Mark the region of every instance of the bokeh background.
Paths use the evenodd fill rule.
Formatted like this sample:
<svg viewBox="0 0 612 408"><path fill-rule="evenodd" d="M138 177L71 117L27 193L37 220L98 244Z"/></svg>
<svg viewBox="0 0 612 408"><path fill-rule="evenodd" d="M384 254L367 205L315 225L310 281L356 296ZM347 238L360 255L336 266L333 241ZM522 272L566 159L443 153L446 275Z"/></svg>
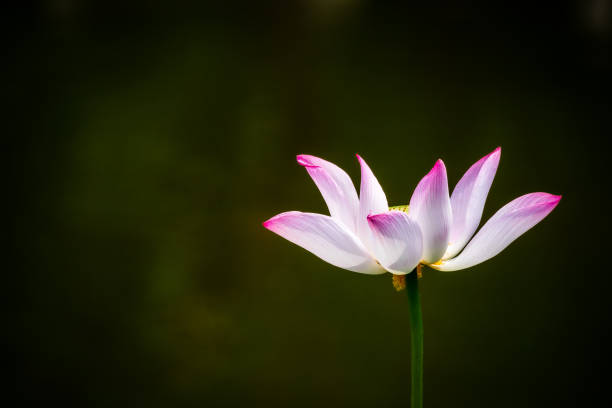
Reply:
<svg viewBox="0 0 612 408"><path fill-rule="evenodd" d="M493 260L465 271L447 274L427 269L421 282L425 327L425 400L428 407L552 407L593 405L610 379L601 370L609 365L609 288L612 280L606 266L609 219L606 138L610 136L610 2L605 0L547 4L450 2L401 6L366 0L332 0L213 2L47 0L36 4L6 6L2 19L9 30L4 79L6 147L9 183L15 189L3 199L9 205L8 264L4 274L7 299L3 340L14 406L46 406L57 402L84 407L305 407L316 406L407 407L410 357L406 298L394 291L389 275L365 276L336 269L264 229L260 222L284 210L327 211L319 192L295 159L297 153L315 154L339 164L359 183L356 151L369 162L394 206L407 203L417 182L440 156L447 165L451 188L471 164L500 144L504 151L483 219L517 196L538 190L565 196L555 212Z"/></svg>

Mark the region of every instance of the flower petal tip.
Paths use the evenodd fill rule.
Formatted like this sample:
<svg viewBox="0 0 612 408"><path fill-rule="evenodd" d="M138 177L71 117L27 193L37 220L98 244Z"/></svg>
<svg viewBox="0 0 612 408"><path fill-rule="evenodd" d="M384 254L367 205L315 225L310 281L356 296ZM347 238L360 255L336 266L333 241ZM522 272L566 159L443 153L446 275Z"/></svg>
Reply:
<svg viewBox="0 0 612 408"><path fill-rule="evenodd" d="M308 155L301 154L296 156L297 163L300 165L304 167L311 167L315 168L320 166L315 165L312 160L312 156Z"/></svg>
<svg viewBox="0 0 612 408"><path fill-rule="evenodd" d="M551 199L550 204L554 206L555 206L561 201L562 197L562 195L551 195Z"/></svg>
<svg viewBox="0 0 612 408"><path fill-rule="evenodd" d="M403 211L391 210L386 212L380 213L376 213L372 212L366 217L369 224L372 225L376 225L387 222L394 219L397 216L396 213L403 213Z"/></svg>
<svg viewBox="0 0 612 408"><path fill-rule="evenodd" d="M428 175L431 174L436 173L443 170L446 171L446 168L444 163L442 159L438 159L428 174Z"/></svg>
<svg viewBox="0 0 612 408"><path fill-rule="evenodd" d="M498 161L499 161L501 154L501 148L499 145L498 147L493 150L493 151L486 155L481 159L478 161L481 163L491 159Z"/></svg>
<svg viewBox="0 0 612 408"><path fill-rule="evenodd" d="M278 215L267 220L262 223L263 227L269 230L271 230L271 229L273 226L278 217Z"/></svg>
<svg viewBox="0 0 612 408"><path fill-rule="evenodd" d="M378 213L371 212L366 218L368 222L369 223L371 224L376 222L377 219L383 216L384 216L385 213Z"/></svg>
<svg viewBox="0 0 612 408"><path fill-rule="evenodd" d="M368 221L370 223L375 221L377 217L382 216L385 214L383 213L379 214L371 213L366 217Z"/></svg>
<svg viewBox="0 0 612 408"><path fill-rule="evenodd" d="M556 206L560 201L562 197L562 195L557 195L541 192L543 193L535 193L541 201L541 204Z"/></svg>
<svg viewBox="0 0 612 408"><path fill-rule="evenodd" d="M279 221L280 221L285 217L289 215L294 215L300 213L297 211L287 211L289 212L284 212L276 215L265 221L262 224L265 228L269 230L273 230L275 226L277 226Z"/></svg>

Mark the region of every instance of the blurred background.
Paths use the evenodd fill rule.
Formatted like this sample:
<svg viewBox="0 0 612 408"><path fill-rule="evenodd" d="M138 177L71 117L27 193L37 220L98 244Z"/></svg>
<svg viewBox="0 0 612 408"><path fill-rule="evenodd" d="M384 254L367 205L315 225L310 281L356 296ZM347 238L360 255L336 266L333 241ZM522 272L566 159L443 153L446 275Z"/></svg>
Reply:
<svg viewBox="0 0 612 408"><path fill-rule="evenodd" d="M359 186L358 152L367 160L383 186L391 205L408 204L413 188L439 157L446 161L451 189L471 164L500 145L504 151L486 207L483 221L511 199L529 192L544 191L565 196L555 212L494 259L465 271L448 274L427 269L421 281L425 328L425 399L427 407L498 407L589 406L610 380L601 370L609 365L609 288L612 280L605 264L609 222L606 139L610 134L610 0L555 2L550 5L515 2L507 7L487 2L439 2L401 7L370 0L331 0L211 2L49 0L5 7L2 26L9 30L4 62L5 130L9 186L8 261L5 271L4 346L15 406L46 406L57 402L84 407L308 407L313 406L402 407L408 406L409 338L406 295L394 292L389 275L366 276L337 269L264 229L261 221L287 209L327 213L325 202L294 155L304 153L325 157L345 169Z"/></svg>

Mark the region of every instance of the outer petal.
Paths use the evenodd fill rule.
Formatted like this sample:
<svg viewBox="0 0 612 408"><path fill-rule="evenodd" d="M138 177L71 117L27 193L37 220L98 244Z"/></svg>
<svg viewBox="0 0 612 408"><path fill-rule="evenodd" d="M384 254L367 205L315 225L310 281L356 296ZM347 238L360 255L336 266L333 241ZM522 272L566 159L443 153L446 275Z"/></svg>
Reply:
<svg viewBox="0 0 612 408"><path fill-rule="evenodd" d="M423 236L423 259L430 264L441 259L448 247L452 215L448 187L447 175L445 166L442 160L438 160L432 169L418 184L410 200L410 215L420 226Z"/></svg>
<svg viewBox="0 0 612 408"><path fill-rule="evenodd" d="M556 207L562 197L545 193L531 193L518 198L503 207L492 217L486 223L458 257L447 261L443 261L440 265L430 265L434 268L443 271L451 271L463 269L476 265L489 259L505 249L508 245L543 219Z"/></svg>
<svg viewBox="0 0 612 408"><path fill-rule="evenodd" d="M486 199L497 170L501 154L501 147L498 148L472 165L457 184L451 196L452 218L452 225L450 235L450 243L443 259L451 258L461 251L475 232L480 222Z"/></svg>
<svg viewBox="0 0 612 408"><path fill-rule="evenodd" d="M264 227L307 250L327 262L335 266L357 272L369 274L378 274L386 272L377 265L375 261L355 235L351 232L341 223L328 216L319 214L292 211L279 214L263 223Z"/></svg>
<svg viewBox="0 0 612 408"><path fill-rule="evenodd" d="M394 274L406 274L412 271L416 267L420 260L422 255L422 236L421 231L417 223L411 219L405 212L397 211L392 211L374 215L369 215L367 219L370 226L373 231L373 253L385 269Z"/></svg>
<svg viewBox="0 0 612 408"><path fill-rule="evenodd" d="M346 172L334 164L314 156L306 155L297 155L297 161L300 165L304 166L319 189L328 207L331 217L343 223L353 232L357 231L356 224L359 208L359 200L354 186L352 181Z"/></svg>
<svg viewBox="0 0 612 408"><path fill-rule="evenodd" d="M372 232L368 224L367 217L371 214L375 214L387 212L389 208L386 197L378 181L365 161L357 154L356 155L361 167L361 182L359 204L359 219L357 225L359 237L369 250L371 248L372 242Z"/></svg>

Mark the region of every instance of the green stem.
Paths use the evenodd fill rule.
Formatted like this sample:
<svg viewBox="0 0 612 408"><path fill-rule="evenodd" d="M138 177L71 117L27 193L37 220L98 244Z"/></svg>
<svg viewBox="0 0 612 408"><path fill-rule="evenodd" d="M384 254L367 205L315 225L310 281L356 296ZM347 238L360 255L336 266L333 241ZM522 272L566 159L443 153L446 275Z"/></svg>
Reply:
<svg viewBox="0 0 612 408"><path fill-rule="evenodd" d="M410 312L411 348L411 408L423 408L423 327L421 306L417 272L416 270L406 275L406 293L408 297Z"/></svg>

